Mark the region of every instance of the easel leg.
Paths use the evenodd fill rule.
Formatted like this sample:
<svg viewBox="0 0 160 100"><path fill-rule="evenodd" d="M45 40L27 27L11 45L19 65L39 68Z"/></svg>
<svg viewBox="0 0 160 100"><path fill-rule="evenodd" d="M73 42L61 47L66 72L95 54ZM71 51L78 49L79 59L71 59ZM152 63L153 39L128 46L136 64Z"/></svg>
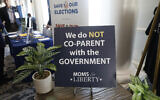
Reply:
<svg viewBox="0 0 160 100"><path fill-rule="evenodd" d="M77 88L74 88L73 94L75 95L73 96L76 96L77 90Z"/></svg>
<svg viewBox="0 0 160 100"><path fill-rule="evenodd" d="M90 95L92 99L93 97L93 90L91 86L90 88Z"/></svg>
<svg viewBox="0 0 160 100"><path fill-rule="evenodd" d="M157 49L156 66L155 66L155 71L154 71L154 80L153 80L153 87L152 87L152 90L156 94L157 79L158 80L159 68L160 67L160 32L159 32L158 49ZM160 30L159 30L160 31Z"/></svg>

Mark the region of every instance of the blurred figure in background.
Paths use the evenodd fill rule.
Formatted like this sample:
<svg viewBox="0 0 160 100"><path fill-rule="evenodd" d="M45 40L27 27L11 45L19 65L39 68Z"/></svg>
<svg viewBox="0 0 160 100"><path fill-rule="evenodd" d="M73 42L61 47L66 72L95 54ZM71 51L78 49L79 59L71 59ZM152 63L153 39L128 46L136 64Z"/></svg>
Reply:
<svg viewBox="0 0 160 100"><path fill-rule="evenodd" d="M33 30L37 30L36 23L36 19L34 17L33 18L29 12L27 15L27 28L33 28Z"/></svg>
<svg viewBox="0 0 160 100"><path fill-rule="evenodd" d="M19 27L21 27L21 23L19 19L19 14L16 7L12 7L11 4L11 0L4 0L4 2L6 6L1 8L0 9L0 17L2 21L5 25L6 30L9 32L13 32L18 31Z"/></svg>
<svg viewBox="0 0 160 100"><path fill-rule="evenodd" d="M3 38L2 34L4 30L4 26L1 19L0 20L0 85L4 84L4 83L9 81L10 79L11 81L11 78L7 78L7 75L4 74L4 54L5 42Z"/></svg>
<svg viewBox="0 0 160 100"><path fill-rule="evenodd" d="M31 14L29 12L27 15L27 28L31 27L29 28L33 27L32 26L31 22L32 24L31 19Z"/></svg>

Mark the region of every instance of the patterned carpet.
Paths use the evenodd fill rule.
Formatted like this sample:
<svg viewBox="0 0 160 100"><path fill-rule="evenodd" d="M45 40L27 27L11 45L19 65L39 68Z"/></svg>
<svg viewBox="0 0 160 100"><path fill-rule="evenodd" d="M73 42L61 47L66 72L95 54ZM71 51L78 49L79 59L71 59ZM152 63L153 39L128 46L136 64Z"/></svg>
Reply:
<svg viewBox="0 0 160 100"><path fill-rule="evenodd" d="M31 82L25 82L13 85L11 81L7 83L0 86L0 100L34 100L35 93L35 89L33 87L33 83ZM4 67L5 72L7 75L7 77L14 77L15 75L15 71L14 73L15 67L14 60L12 56L10 56L8 48L4 48L6 49L5 52L5 69Z"/></svg>
<svg viewBox="0 0 160 100"><path fill-rule="evenodd" d="M1 89L0 90L5 90L3 92L1 91L2 92L0 96L0 100L34 100L35 93L35 89L34 88L30 88L33 86L29 83L24 83L26 84L22 83L24 84L11 85L9 82L8 85L1 86Z"/></svg>

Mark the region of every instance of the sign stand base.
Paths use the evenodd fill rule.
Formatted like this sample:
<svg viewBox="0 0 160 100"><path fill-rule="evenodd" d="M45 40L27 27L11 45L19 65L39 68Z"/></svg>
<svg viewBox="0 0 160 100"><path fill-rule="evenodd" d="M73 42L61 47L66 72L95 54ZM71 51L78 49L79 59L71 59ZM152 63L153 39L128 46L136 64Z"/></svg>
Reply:
<svg viewBox="0 0 160 100"><path fill-rule="evenodd" d="M75 87L73 91L74 96L76 96L78 89L78 87ZM93 90L91 86L90 88L90 93L91 99L93 96Z"/></svg>

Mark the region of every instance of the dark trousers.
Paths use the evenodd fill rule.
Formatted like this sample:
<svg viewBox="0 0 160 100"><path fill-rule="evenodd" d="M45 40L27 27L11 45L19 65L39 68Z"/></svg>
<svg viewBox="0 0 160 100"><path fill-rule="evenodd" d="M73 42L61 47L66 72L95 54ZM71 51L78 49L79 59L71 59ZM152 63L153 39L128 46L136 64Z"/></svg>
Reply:
<svg viewBox="0 0 160 100"><path fill-rule="evenodd" d="M14 32L18 31L18 25L15 23L10 23L10 24L7 28L6 26L7 32Z"/></svg>
<svg viewBox="0 0 160 100"><path fill-rule="evenodd" d="M4 63L4 47L0 47L0 78L4 73L3 74Z"/></svg>

